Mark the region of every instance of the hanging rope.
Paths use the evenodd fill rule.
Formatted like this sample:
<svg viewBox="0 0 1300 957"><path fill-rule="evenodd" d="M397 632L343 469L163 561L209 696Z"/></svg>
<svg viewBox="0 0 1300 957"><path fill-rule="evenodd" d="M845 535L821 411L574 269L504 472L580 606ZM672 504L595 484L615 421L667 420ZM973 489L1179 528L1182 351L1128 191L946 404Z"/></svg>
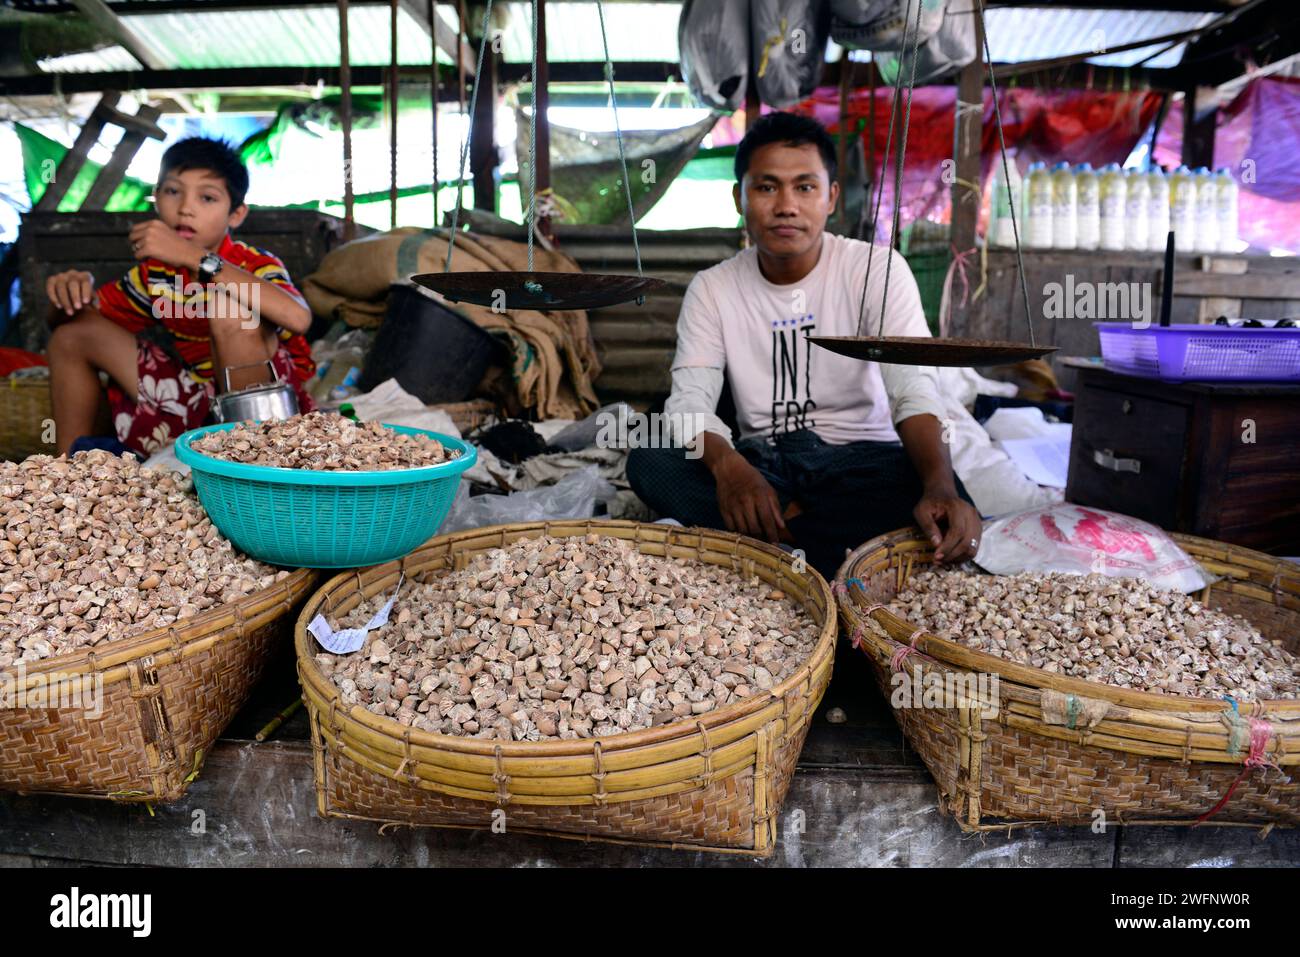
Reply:
<svg viewBox="0 0 1300 957"><path fill-rule="evenodd" d="M609 94L614 120L616 136L631 227L634 252L638 277L643 276L636 226L636 221L624 146L618 114L614 80L614 70L608 47L602 0L597 0L596 4L598 12L604 56L604 68L609 87Z"/></svg>
<svg viewBox="0 0 1300 957"><path fill-rule="evenodd" d="M527 238L527 271L531 274L534 270L534 240L536 228L536 172L537 142L536 138L538 103L537 89L538 65L538 0L531 1L532 24L532 104L529 123L530 136L529 147L529 201L526 218L528 223Z"/></svg>
<svg viewBox="0 0 1300 957"><path fill-rule="evenodd" d="M866 293L868 288L876 241L879 214L883 196L885 170L889 162L898 105L901 99L902 81L901 61L900 68L895 81L886 140L883 155L868 239L870 246L868 254L868 262L860 299L857 335L863 335L863 324L866 317L865 310ZM871 117L873 126L872 147L874 152L874 78L877 70L873 53L872 66L872 86ZM905 19L901 49L906 49L909 24ZM873 163L871 173L875 175Z"/></svg>
<svg viewBox="0 0 1300 957"><path fill-rule="evenodd" d="M448 245L445 272L450 272L455 239L458 231L459 216L463 203L463 193L470 142L470 135L481 85L485 52L489 39L489 26L493 0L486 1L481 29L482 33L477 62L477 68L469 112L467 119L467 132L462 146L456 202ZM532 262L531 233L529 239L529 267L531 272Z"/></svg>
<svg viewBox="0 0 1300 957"><path fill-rule="evenodd" d="M916 75L916 67L918 59L922 7L921 0L917 0L917 14L912 49L912 60L908 86L908 95L895 172L895 185L893 201L893 218L888 255L886 261L885 285L882 295L879 329L878 335L883 337L885 317L894 249L900 228L901 216L902 180ZM899 67L901 77L902 61Z"/></svg>
<svg viewBox="0 0 1300 957"><path fill-rule="evenodd" d="M976 0L976 12L979 19L977 27L983 37L984 56L988 64L990 84L1003 171L1008 195L1011 193L1010 186L1008 162L994 69L984 22L983 0ZM1032 319L1030 309L1026 276L1015 208L1013 201L1010 205L1011 219L1020 281L1030 346L1036 345Z"/></svg>

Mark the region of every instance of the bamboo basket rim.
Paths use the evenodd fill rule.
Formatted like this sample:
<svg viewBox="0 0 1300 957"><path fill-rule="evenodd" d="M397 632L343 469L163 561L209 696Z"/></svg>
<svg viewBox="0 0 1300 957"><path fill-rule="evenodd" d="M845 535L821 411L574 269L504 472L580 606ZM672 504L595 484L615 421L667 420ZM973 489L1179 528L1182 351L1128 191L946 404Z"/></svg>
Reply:
<svg viewBox="0 0 1300 957"><path fill-rule="evenodd" d="M949 665L969 670L973 667L1003 676L1040 690L1062 691L1107 701L1115 705L1163 713L1171 716L1221 714L1225 712L1225 699L1196 698L1135 690L1046 672L1039 668L1008 661L940 637L883 607L865 615L863 590L848 588L847 582L855 565L869 553L884 549L890 557L896 550L920 553L923 561L932 558L933 550L925 541L919 528L911 526L878 536L861 545L846 556L835 576L836 601L845 616L854 620L862 615L883 626L881 619L901 630L920 634L915 645L916 650ZM1274 570L1276 580L1282 577L1300 578L1300 565L1293 576L1284 576L1277 563L1285 561L1250 549L1182 533L1168 533L1199 561L1198 551L1241 551L1257 570ZM1300 717L1300 698L1294 699L1259 699L1239 703L1244 716L1263 713L1281 717Z"/></svg>
<svg viewBox="0 0 1300 957"><path fill-rule="evenodd" d="M309 568L294 569L283 579L234 601L216 605L194 616L179 626L175 623L103 644L98 651L91 645L67 654L53 656L33 662L22 662L25 678L24 685L40 681L52 675L62 678L101 673L106 684L126 678L129 663L148 656L176 652L177 661L198 649L205 639L219 638L233 627L241 635L244 627L272 607L282 606L287 612L317 578L317 571ZM0 676L16 670L20 662L0 670Z"/></svg>
<svg viewBox="0 0 1300 957"><path fill-rule="evenodd" d="M49 390L51 382L50 377L18 376L11 375L0 377L0 388L15 389L29 387L42 387Z"/></svg>
<svg viewBox="0 0 1300 957"><path fill-rule="evenodd" d="M313 639L305 629L331 594L351 583L363 600L383 591L411 566L442 551L449 555L457 542L493 534L515 536L508 541L541 536L572 537L603 529L634 530L633 536L619 536L640 545L643 541L664 546L666 555L672 547L691 547L688 537L702 544L706 539L729 543L766 557L773 567L789 572L790 555L777 547L733 533L695 527L683 527L610 519L572 519L492 525L435 537L401 559L366 569L376 577L363 586L359 569L338 574L320 586L303 607L294 630L299 676L307 696L320 699L317 706L323 713L352 720L368 730L414 747L491 758L554 758L606 756L611 752L622 753L699 735L701 726L707 731L760 712L808 681L823 659L832 658L839 630L834 598L825 579L809 565L801 575L807 583L808 597L819 596L826 616L812 650L789 677L768 691L699 715L692 715L652 728L606 736L568 740L506 742L430 732L405 726L391 718L375 715L359 705L344 706L339 689L321 673L314 660ZM582 528L582 532L564 533L559 529ZM650 531L650 539L640 537Z"/></svg>

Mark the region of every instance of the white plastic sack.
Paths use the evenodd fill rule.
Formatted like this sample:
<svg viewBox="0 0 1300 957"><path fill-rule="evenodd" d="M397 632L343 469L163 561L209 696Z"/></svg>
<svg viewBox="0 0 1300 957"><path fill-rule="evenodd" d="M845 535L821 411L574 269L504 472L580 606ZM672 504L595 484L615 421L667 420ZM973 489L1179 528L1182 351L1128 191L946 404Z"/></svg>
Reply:
<svg viewBox="0 0 1300 957"><path fill-rule="evenodd" d="M936 34L942 23L947 0L890 0L886 3L864 2L859 4L837 3L835 20L830 34L837 44L850 49L897 51L903 47L905 29L908 50L914 42L925 43ZM921 5L919 41L915 40L918 1ZM865 19L854 19L853 5L862 8L857 15Z"/></svg>
<svg viewBox="0 0 1300 957"><path fill-rule="evenodd" d="M1024 573L1102 574L1113 577L1143 579L1156 588L1189 593L1202 589L1216 580L1176 543L1166 532L1148 523L1120 514L1072 504L1061 504L1030 510L986 523L975 562L990 573L1005 575Z"/></svg>
<svg viewBox="0 0 1300 957"><path fill-rule="evenodd" d="M927 40L923 40L917 50L917 62L915 68L915 81L917 85L930 83L949 76L974 61L976 54L974 0L949 0L946 13L937 32ZM906 78L910 81L912 69L910 40L907 54L886 52L879 57L879 67L882 77L889 83L896 82L897 69L904 69Z"/></svg>
<svg viewBox="0 0 1300 957"><path fill-rule="evenodd" d="M789 107L807 98L815 89L822 72L830 26L830 11L827 0L751 0L750 29L754 79L761 102L778 109Z"/></svg>
<svg viewBox="0 0 1300 957"><path fill-rule="evenodd" d="M679 19L678 36L680 61L684 78L695 97L710 108L728 112L736 110L744 101L750 62L749 32L750 0L685 0Z"/></svg>
<svg viewBox="0 0 1300 957"><path fill-rule="evenodd" d="M389 378L369 392L348 399L358 417L363 421L377 421L392 425L399 425L430 430L455 438L461 438L460 430L446 411L429 407L419 398L405 391L395 379Z"/></svg>
<svg viewBox="0 0 1300 957"><path fill-rule="evenodd" d="M571 473L553 485L504 495L485 494L469 498L467 483L462 483L447 517L439 530L441 534L499 524L593 517L596 502L610 501L617 494L614 486L600 476L596 466L587 466Z"/></svg>
<svg viewBox="0 0 1300 957"><path fill-rule="evenodd" d="M1017 386L988 380L965 367L942 367L936 370L939 376L939 394L944 407L945 427L951 426L948 444L953 468L982 516L996 517L1062 501L1063 494L1060 490L1041 487L1026 477L1002 449L995 447L985 429L975 420L966 407L979 394L1014 394Z"/></svg>

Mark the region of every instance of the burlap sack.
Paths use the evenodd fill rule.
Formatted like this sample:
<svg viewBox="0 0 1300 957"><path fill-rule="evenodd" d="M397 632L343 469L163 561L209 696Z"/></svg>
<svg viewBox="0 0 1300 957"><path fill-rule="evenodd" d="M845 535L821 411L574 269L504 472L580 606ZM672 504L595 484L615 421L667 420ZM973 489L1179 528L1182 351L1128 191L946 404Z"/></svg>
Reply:
<svg viewBox="0 0 1300 957"><path fill-rule="evenodd" d="M583 418L599 406L592 383L601 370L584 311L549 312L523 311L495 313L487 307L444 301L446 305L505 341L511 354L508 386L520 408L534 411L541 418ZM340 319L355 327L377 327L384 320L389 284L415 274L442 271L446 263L448 230L406 227L356 240L331 251L303 284L303 291L314 313ZM527 269L526 245L511 240L464 232L455 239L451 271L518 271ZM561 253L534 248L534 270L579 272L576 262ZM500 370L488 375L485 385L501 378Z"/></svg>

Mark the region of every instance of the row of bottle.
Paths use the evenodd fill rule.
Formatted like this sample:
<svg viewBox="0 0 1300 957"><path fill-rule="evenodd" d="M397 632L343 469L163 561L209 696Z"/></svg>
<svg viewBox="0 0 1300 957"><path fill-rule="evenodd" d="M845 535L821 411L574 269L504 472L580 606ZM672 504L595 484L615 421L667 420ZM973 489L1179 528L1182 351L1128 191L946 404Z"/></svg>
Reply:
<svg viewBox="0 0 1300 957"><path fill-rule="evenodd" d="M1171 174L1157 167L1148 172L1122 169L1114 162L1096 172L1086 163L1073 168L1063 161L1049 171L1043 162L1032 163L1023 184L1014 162L1008 161L1010 192L999 164L995 168L993 218L989 232L991 246L1010 247L1016 243L1009 208L1014 201L1022 245L1033 248L1164 251L1168 230L1174 229L1180 250L1198 252L1238 252L1238 186L1225 167L1216 174L1203 167L1193 171L1182 165Z"/></svg>

